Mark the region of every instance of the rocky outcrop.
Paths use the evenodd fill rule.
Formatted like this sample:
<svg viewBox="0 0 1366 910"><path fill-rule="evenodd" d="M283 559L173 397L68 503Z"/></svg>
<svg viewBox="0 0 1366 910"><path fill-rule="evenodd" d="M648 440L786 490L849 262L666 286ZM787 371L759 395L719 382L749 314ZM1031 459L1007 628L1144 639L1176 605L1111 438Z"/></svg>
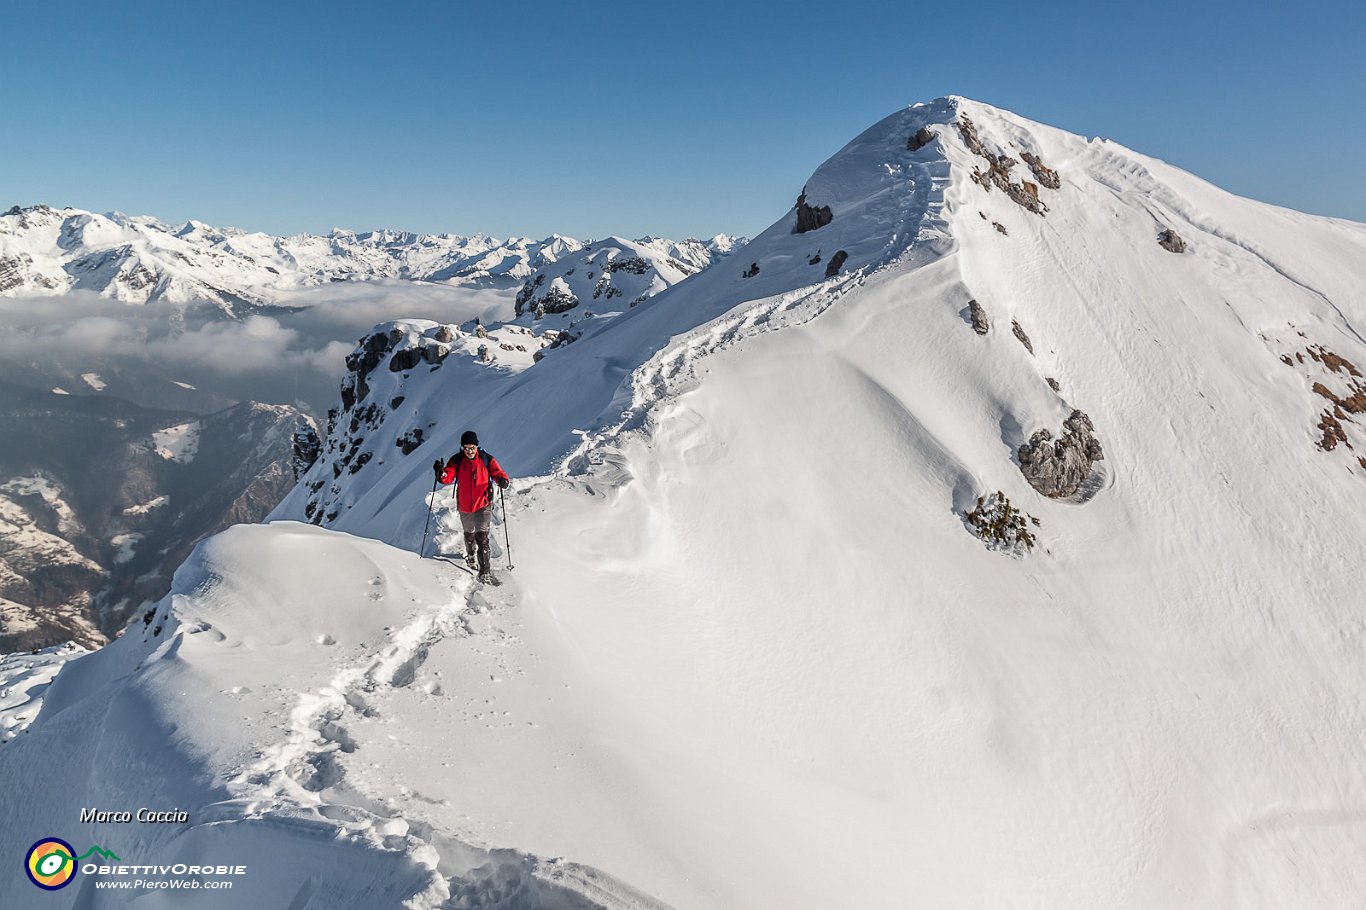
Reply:
<svg viewBox="0 0 1366 910"><path fill-rule="evenodd" d="M915 152L926 146L935 139L935 134L925 127L921 127L916 133L908 137L906 148L908 152Z"/></svg>
<svg viewBox="0 0 1366 910"><path fill-rule="evenodd" d="M20 287L25 283L25 263L23 258L32 259L26 256L22 258L16 257L0 257L0 292Z"/></svg>
<svg viewBox="0 0 1366 910"><path fill-rule="evenodd" d="M977 334L985 336L989 330L989 323L987 315L981 305L975 299L969 301L968 308L970 321L973 329Z"/></svg>
<svg viewBox="0 0 1366 910"><path fill-rule="evenodd" d="M415 428L396 438L396 445L402 452L405 456L410 454L420 446L424 440L424 430L421 428Z"/></svg>
<svg viewBox="0 0 1366 910"><path fill-rule="evenodd" d="M375 332L361 338L356 348L347 357L345 363L349 372L343 383L341 394L344 408L348 410L367 397L369 390L367 378L403 336L403 332L395 327L384 332Z"/></svg>
<svg viewBox="0 0 1366 910"><path fill-rule="evenodd" d="M757 276L760 272L760 268L758 262L752 262L749 268L742 273L742 277L749 278Z"/></svg>
<svg viewBox="0 0 1366 910"><path fill-rule="evenodd" d="M631 256L633 257L620 257L610 260L607 264L607 270L612 273L623 272L636 275L643 275L651 271L651 265L643 258ZM680 270L687 271L682 266Z"/></svg>
<svg viewBox="0 0 1366 910"><path fill-rule="evenodd" d="M299 424L294 433L292 449L293 453L292 465L294 479L296 483L312 466L317 460L321 452L322 444L315 426L310 422Z"/></svg>
<svg viewBox="0 0 1366 910"><path fill-rule="evenodd" d="M984 146L971 119L961 114L958 123L960 137L970 152L987 163L987 169L976 168L970 178L989 192L995 186L1020 206L1039 215L1044 215L1049 207L1039 198L1038 184L1030 181L1015 182L1011 176L1011 170L1018 164L1017 160L1007 155L993 153Z"/></svg>
<svg viewBox="0 0 1366 910"><path fill-rule="evenodd" d="M1184 241L1173 228L1164 228L1159 234L1157 239L1160 246L1169 251L1175 253L1182 253L1186 250L1186 245Z"/></svg>
<svg viewBox="0 0 1366 910"><path fill-rule="evenodd" d="M1030 168L1037 182L1044 187L1056 190L1060 188L1060 179L1058 173L1054 170L1045 166L1038 156L1026 151L1021 153L1020 157Z"/></svg>
<svg viewBox="0 0 1366 910"><path fill-rule="evenodd" d="M533 355L533 360L538 363L550 351L567 346L581 337L582 332L576 333L566 330L557 332L551 331L545 332L546 337L552 338L550 345L536 351Z"/></svg>
<svg viewBox="0 0 1366 910"><path fill-rule="evenodd" d="M546 274L543 271L525 283L515 298L515 313L520 316L527 312L532 312L538 320L549 314L565 312L579 306L580 299L571 291L562 279L554 279L543 293L537 293L546 283Z"/></svg>
<svg viewBox="0 0 1366 910"><path fill-rule="evenodd" d="M848 253L844 250L838 250L832 257L826 268L824 277L828 279L837 276L848 258Z"/></svg>
<svg viewBox="0 0 1366 910"><path fill-rule="evenodd" d="M1067 497L1076 493L1091 472L1094 463L1103 459L1103 451L1100 442L1093 435L1093 426L1088 416L1080 410L1074 410L1063 425L1063 433L1056 441L1048 429L1039 429L1017 451L1017 457L1024 477L1036 491L1051 498Z"/></svg>
<svg viewBox="0 0 1366 910"><path fill-rule="evenodd" d="M422 362L422 351L418 348L409 348L395 351L390 359L388 368L392 372L401 372L411 370Z"/></svg>
<svg viewBox="0 0 1366 910"><path fill-rule="evenodd" d="M987 544L988 548L1021 555L1032 549L1036 541L1034 534L1029 528L1040 526L1039 520L1016 508L1001 490L987 496L978 496L974 508L963 514L970 532Z"/></svg>
<svg viewBox="0 0 1366 910"><path fill-rule="evenodd" d="M1281 361L1295 368L1297 363L1305 368L1307 380L1311 382L1311 392L1328 403L1319 413L1316 428L1318 435L1316 446L1323 451L1334 451L1340 444L1349 450L1355 450L1347 427L1354 427L1353 433L1360 433L1361 421L1357 418L1366 413L1366 385L1362 381L1362 373L1352 362L1321 345L1308 345L1303 352L1297 351L1293 360L1287 355L1281 355ZM1329 386L1330 381L1334 385L1345 385L1346 393L1339 393Z"/></svg>
<svg viewBox="0 0 1366 910"><path fill-rule="evenodd" d="M1032 356L1034 352L1031 341L1018 321L1012 320L1012 330L1014 335Z"/></svg>
<svg viewBox="0 0 1366 910"><path fill-rule="evenodd" d="M831 207L827 205L816 207L810 206L806 201L806 194L804 189L796 202L796 224L792 232L798 234L813 231L831 223L833 219L833 215Z"/></svg>

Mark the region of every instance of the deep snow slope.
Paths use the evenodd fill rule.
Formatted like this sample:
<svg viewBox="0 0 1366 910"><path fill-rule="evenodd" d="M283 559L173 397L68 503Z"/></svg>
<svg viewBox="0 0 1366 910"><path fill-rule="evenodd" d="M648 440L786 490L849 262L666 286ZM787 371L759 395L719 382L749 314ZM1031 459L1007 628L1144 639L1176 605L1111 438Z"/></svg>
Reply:
<svg viewBox="0 0 1366 910"><path fill-rule="evenodd" d="M367 395L338 408L331 450L263 528L237 528L201 546L151 624L66 665L30 731L0 750L4 776L24 780L82 732L98 729L91 754L153 763L194 816L185 830L96 832L164 857L216 836L294 907L644 906L705 907L1349 907L1366 891L1363 673L1366 438L1361 433L1366 226L1297 214L1235 197L1125 148L1060 132L976 102L951 97L893 113L813 173L802 202L735 256L597 325L525 369L459 361L391 371L383 363L441 328L412 322L377 329L398 339L365 373ZM433 462L469 426L519 479L506 500L514 569L501 589L473 588L458 565L399 552L421 545ZM1056 433L1075 408L1088 414L1104 454L1074 495L1046 498L1024 480L1016 450L1041 428ZM79 766L57 812L30 796L17 801L7 843L36 838L77 803L145 799L149 782ZM986 547L963 518L979 496L999 490L1037 522L1035 548L1015 555ZM439 492L429 555L457 549L446 491ZM325 894L293 864L329 856L341 889ZM1158 245L1165 229L1180 235L1183 253Z"/></svg>

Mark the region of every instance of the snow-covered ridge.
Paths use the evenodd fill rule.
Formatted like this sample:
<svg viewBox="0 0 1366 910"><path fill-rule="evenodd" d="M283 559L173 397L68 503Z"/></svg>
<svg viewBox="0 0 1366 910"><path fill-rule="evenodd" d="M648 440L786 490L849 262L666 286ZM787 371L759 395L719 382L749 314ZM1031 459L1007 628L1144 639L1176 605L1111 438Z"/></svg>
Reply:
<svg viewBox="0 0 1366 910"><path fill-rule="evenodd" d="M23 208L16 206L0 216L0 295L55 295L82 288L129 303L210 301L232 315L277 301L284 292L331 283L389 278L438 282L516 284L584 247L584 242L556 235L542 240L385 231L358 233L337 228L323 237L306 234L284 237L211 226L195 221L170 226L148 216L131 217L116 212L102 215L71 208L58 210L42 205ZM721 234L709 244L693 241L640 241L667 251L687 248L683 261L730 249L736 239Z"/></svg>

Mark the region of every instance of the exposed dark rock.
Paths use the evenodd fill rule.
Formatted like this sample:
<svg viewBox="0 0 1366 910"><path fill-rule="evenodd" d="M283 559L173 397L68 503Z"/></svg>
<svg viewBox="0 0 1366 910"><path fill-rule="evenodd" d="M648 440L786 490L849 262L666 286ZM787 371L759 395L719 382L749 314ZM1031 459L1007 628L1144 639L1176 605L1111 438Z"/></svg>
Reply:
<svg viewBox="0 0 1366 910"><path fill-rule="evenodd" d="M373 452L362 452L351 465L349 469L349 473L354 475L367 463L373 458Z"/></svg>
<svg viewBox="0 0 1366 910"><path fill-rule="evenodd" d="M814 207L807 204L805 190L803 190L796 203L797 218L793 233L804 233L818 229L831 223L833 219L833 214L829 205Z"/></svg>
<svg viewBox="0 0 1366 910"><path fill-rule="evenodd" d="M1307 347L1307 352L1314 361L1321 363L1335 374L1344 370L1354 377L1362 377L1361 373L1353 363L1328 350L1322 345Z"/></svg>
<svg viewBox="0 0 1366 910"><path fill-rule="evenodd" d="M907 144L907 151L912 152L917 151L929 144L935 138L935 134L925 127L921 127L914 135L908 137Z"/></svg>
<svg viewBox="0 0 1366 910"><path fill-rule="evenodd" d="M391 410L396 410L405 400L405 396L399 395L392 398L389 406Z"/></svg>
<svg viewBox="0 0 1366 910"><path fill-rule="evenodd" d="M443 324L436 329L432 337L438 342L448 344L454 341L455 336L455 332L451 326Z"/></svg>
<svg viewBox="0 0 1366 910"><path fill-rule="evenodd" d="M321 452L322 444L315 427L308 423L302 423L293 433L292 458L293 475L296 482L308 471L317 460Z"/></svg>
<svg viewBox="0 0 1366 910"><path fill-rule="evenodd" d="M753 262L749 268L743 273L742 277L749 278L756 276L761 271L757 262Z"/></svg>
<svg viewBox="0 0 1366 910"><path fill-rule="evenodd" d="M848 253L844 250L838 250L832 257L825 270L825 278L830 278L835 277L839 273L848 257Z"/></svg>
<svg viewBox="0 0 1366 910"><path fill-rule="evenodd" d="M630 274L643 275L650 271L651 267L647 261L638 257L621 257L612 260L608 263L607 267L610 272L624 271Z"/></svg>
<svg viewBox="0 0 1366 910"><path fill-rule="evenodd" d="M1049 207L1038 198L1038 185L1029 181L1014 182L1009 174L1018 162L1007 155L997 155L985 149L976 131L975 126L967 116L962 114L958 123L959 131L964 143L973 154L987 161L987 170L975 169L970 178L988 191L994 186L1000 189L1013 201L1032 212L1043 216Z"/></svg>
<svg viewBox="0 0 1366 910"><path fill-rule="evenodd" d="M808 265L815 265L820 263L822 259L819 249L817 253L808 260Z"/></svg>
<svg viewBox="0 0 1366 910"><path fill-rule="evenodd" d="M1030 340L1018 321L1012 320L1012 330L1015 336L1024 346L1031 355L1035 354Z"/></svg>
<svg viewBox="0 0 1366 910"><path fill-rule="evenodd" d="M964 513L969 530L991 548L1008 552L1021 553L1029 551L1035 545L1035 537L1029 529L1030 525L1039 526L1039 520L1016 508L1000 490L986 497L979 496L973 509Z"/></svg>
<svg viewBox="0 0 1366 910"><path fill-rule="evenodd" d="M1158 244L1168 251L1175 253L1183 253L1186 248L1184 240L1178 235L1176 231L1170 228L1165 228L1158 234Z"/></svg>
<svg viewBox="0 0 1366 910"><path fill-rule="evenodd" d="M558 313L567 311L579 305L579 299L571 292L553 288L539 299L536 309L538 313Z"/></svg>
<svg viewBox="0 0 1366 910"><path fill-rule="evenodd" d="M417 366L424 358L420 348L406 348L394 352L389 362L389 371L394 372L401 372L410 370Z"/></svg>
<svg viewBox="0 0 1366 910"><path fill-rule="evenodd" d="M450 348L444 344L436 343L424 345L420 349L420 355L423 362L433 365L440 365L449 354Z"/></svg>
<svg viewBox="0 0 1366 910"><path fill-rule="evenodd" d="M31 265L32 259L26 254L20 254L15 257L0 257L0 293L24 285L27 271L26 265Z"/></svg>
<svg viewBox="0 0 1366 910"><path fill-rule="evenodd" d="M1060 392L1060 384L1054 377L1046 377L1046 382L1054 392Z"/></svg>
<svg viewBox="0 0 1366 910"><path fill-rule="evenodd" d="M988 334L989 328L989 321L986 312L977 301L974 299L969 301L968 307L971 324L974 331L980 335L984 335Z"/></svg>
<svg viewBox="0 0 1366 910"><path fill-rule="evenodd" d="M422 428L416 428L404 434L396 439L396 446L401 449L404 456L408 455L422 444L424 440L424 432Z"/></svg>
<svg viewBox="0 0 1366 910"><path fill-rule="evenodd" d="M538 273L534 278L526 281L515 297L515 311L517 315L521 315L532 306L531 302L536 291L545 283L545 273ZM542 313L538 310L536 318L541 318Z"/></svg>
<svg viewBox="0 0 1366 910"><path fill-rule="evenodd" d="M1340 422L1329 410L1324 410L1317 428L1323 433L1317 447L1325 451L1333 451L1340 441L1351 449L1351 445Z"/></svg>
<svg viewBox="0 0 1366 910"><path fill-rule="evenodd" d="M992 222L993 226L1000 234L1008 236L1008 231L1001 223L997 222Z"/></svg>
<svg viewBox="0 0 1366 910"><path fill-rule="evenodd" d="M354 376L348 376L343 385L342 392L344 406L348 409L355 403L363 400L368 395L369 387L365 380L368 376L403 337L402 329L395 328L383 333L373 333L362 338L355 349L347 356L346 365Z"/></svg>
<svg viewBox="0 0 1366 910"><path fill-rule="evenodd" d="M1100 442L1092 435L1093 427L1087 415L1074 409L1063 425L1064 433L1055 442L1049 429L1041 429L1035 432L1026 443L1019 447L1017 455L1022 472L1032 487L1042 494L1051 498L1059 498L1073 495L1090 473L1094 462L1104 459Z"/></svg>
<svg viewBox="0 0 1366 910"><path fill-rule="evenodd" d="M486 338L488 334L486 327L482 323L481 321L477 321L476 325L475 334L477 338Z"/></svg>
<svg viewBox="0 0 1366 910"><path fill-rule="evenodd" d="M554 349L566 346L574 342L580 337L581 333L575 333L565 330L554 334L551 343L543 349L536 351L533 355L533 361L537 362L544 357L547 352ZM546 334L551 335L548 331Z"/></svg>
<svg viewBox="0 0 1366 910"><path fill-rule="evenodd" d="M141 264L137 264L119 276L115 281L134 291L139 291L155 285L158 280L157 275Z"/></svg>
<svg viewBox="0 0 1366 910"><path fill-rule="evenodd" d="M966 115L960 115L958 126L960 134L969 151L978 156L986 157L987 155L982 145L973 123Z"/></svg>
<svg viewBox="0 0 1366 910"><path fill-rule="evenodd" d="M1044 187L1056 190L1060 188L1060 179L1057 172L1045 166L1039 157L1028 152L1022 152L1020 156L1030 168L1037 182Z"/></svg>

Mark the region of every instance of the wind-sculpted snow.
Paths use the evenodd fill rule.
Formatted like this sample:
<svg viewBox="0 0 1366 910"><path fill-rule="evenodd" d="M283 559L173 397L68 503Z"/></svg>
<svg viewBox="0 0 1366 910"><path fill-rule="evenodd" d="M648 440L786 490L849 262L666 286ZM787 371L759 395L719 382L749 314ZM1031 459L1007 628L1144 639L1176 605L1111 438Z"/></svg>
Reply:
<svg viewBox="0 0 1366 910"><path fill-rule="evenodd" d="M62 773L95 786L101 807L173 806L188 813L189 823L166 832L165 826L75 823L90 794L87 785L29 789L7 798L7 829L32 840L57 828L104 845L129 863L201 862L208 855L248 868L229 893L182 892L176 907L411 908L612 908L654 910L664 905L587 866L467 842L441 817L450 800L428 796L453 782L426 770L403 776L365 760L369 748L436 721L488 732L507 726L504 712L485 708L474 721L449 720L448 713L492 700L495 687L468 668L444 677L424 669L425 662L446 651L466 659L481 646L510 644L507 605L472 594L469 577L377 543L288 524L238 527L203 544L177 574L176 587L149 618L102 651L81 657L47 692L43 727L3 746L7 780L54 779L45 758L48 746L80 735L82 742ZM85 876L76 887L44 897L51 906L94 906L94 876ZM31 884L8 875L0 883L3 906L27 906ZM100 907L143 906L148 889L99 893ZM407 688L427 705L416 714L393 700ZM24 683L5 669L5 692ZM519 726L546 709L529 706Z"/></svg>

